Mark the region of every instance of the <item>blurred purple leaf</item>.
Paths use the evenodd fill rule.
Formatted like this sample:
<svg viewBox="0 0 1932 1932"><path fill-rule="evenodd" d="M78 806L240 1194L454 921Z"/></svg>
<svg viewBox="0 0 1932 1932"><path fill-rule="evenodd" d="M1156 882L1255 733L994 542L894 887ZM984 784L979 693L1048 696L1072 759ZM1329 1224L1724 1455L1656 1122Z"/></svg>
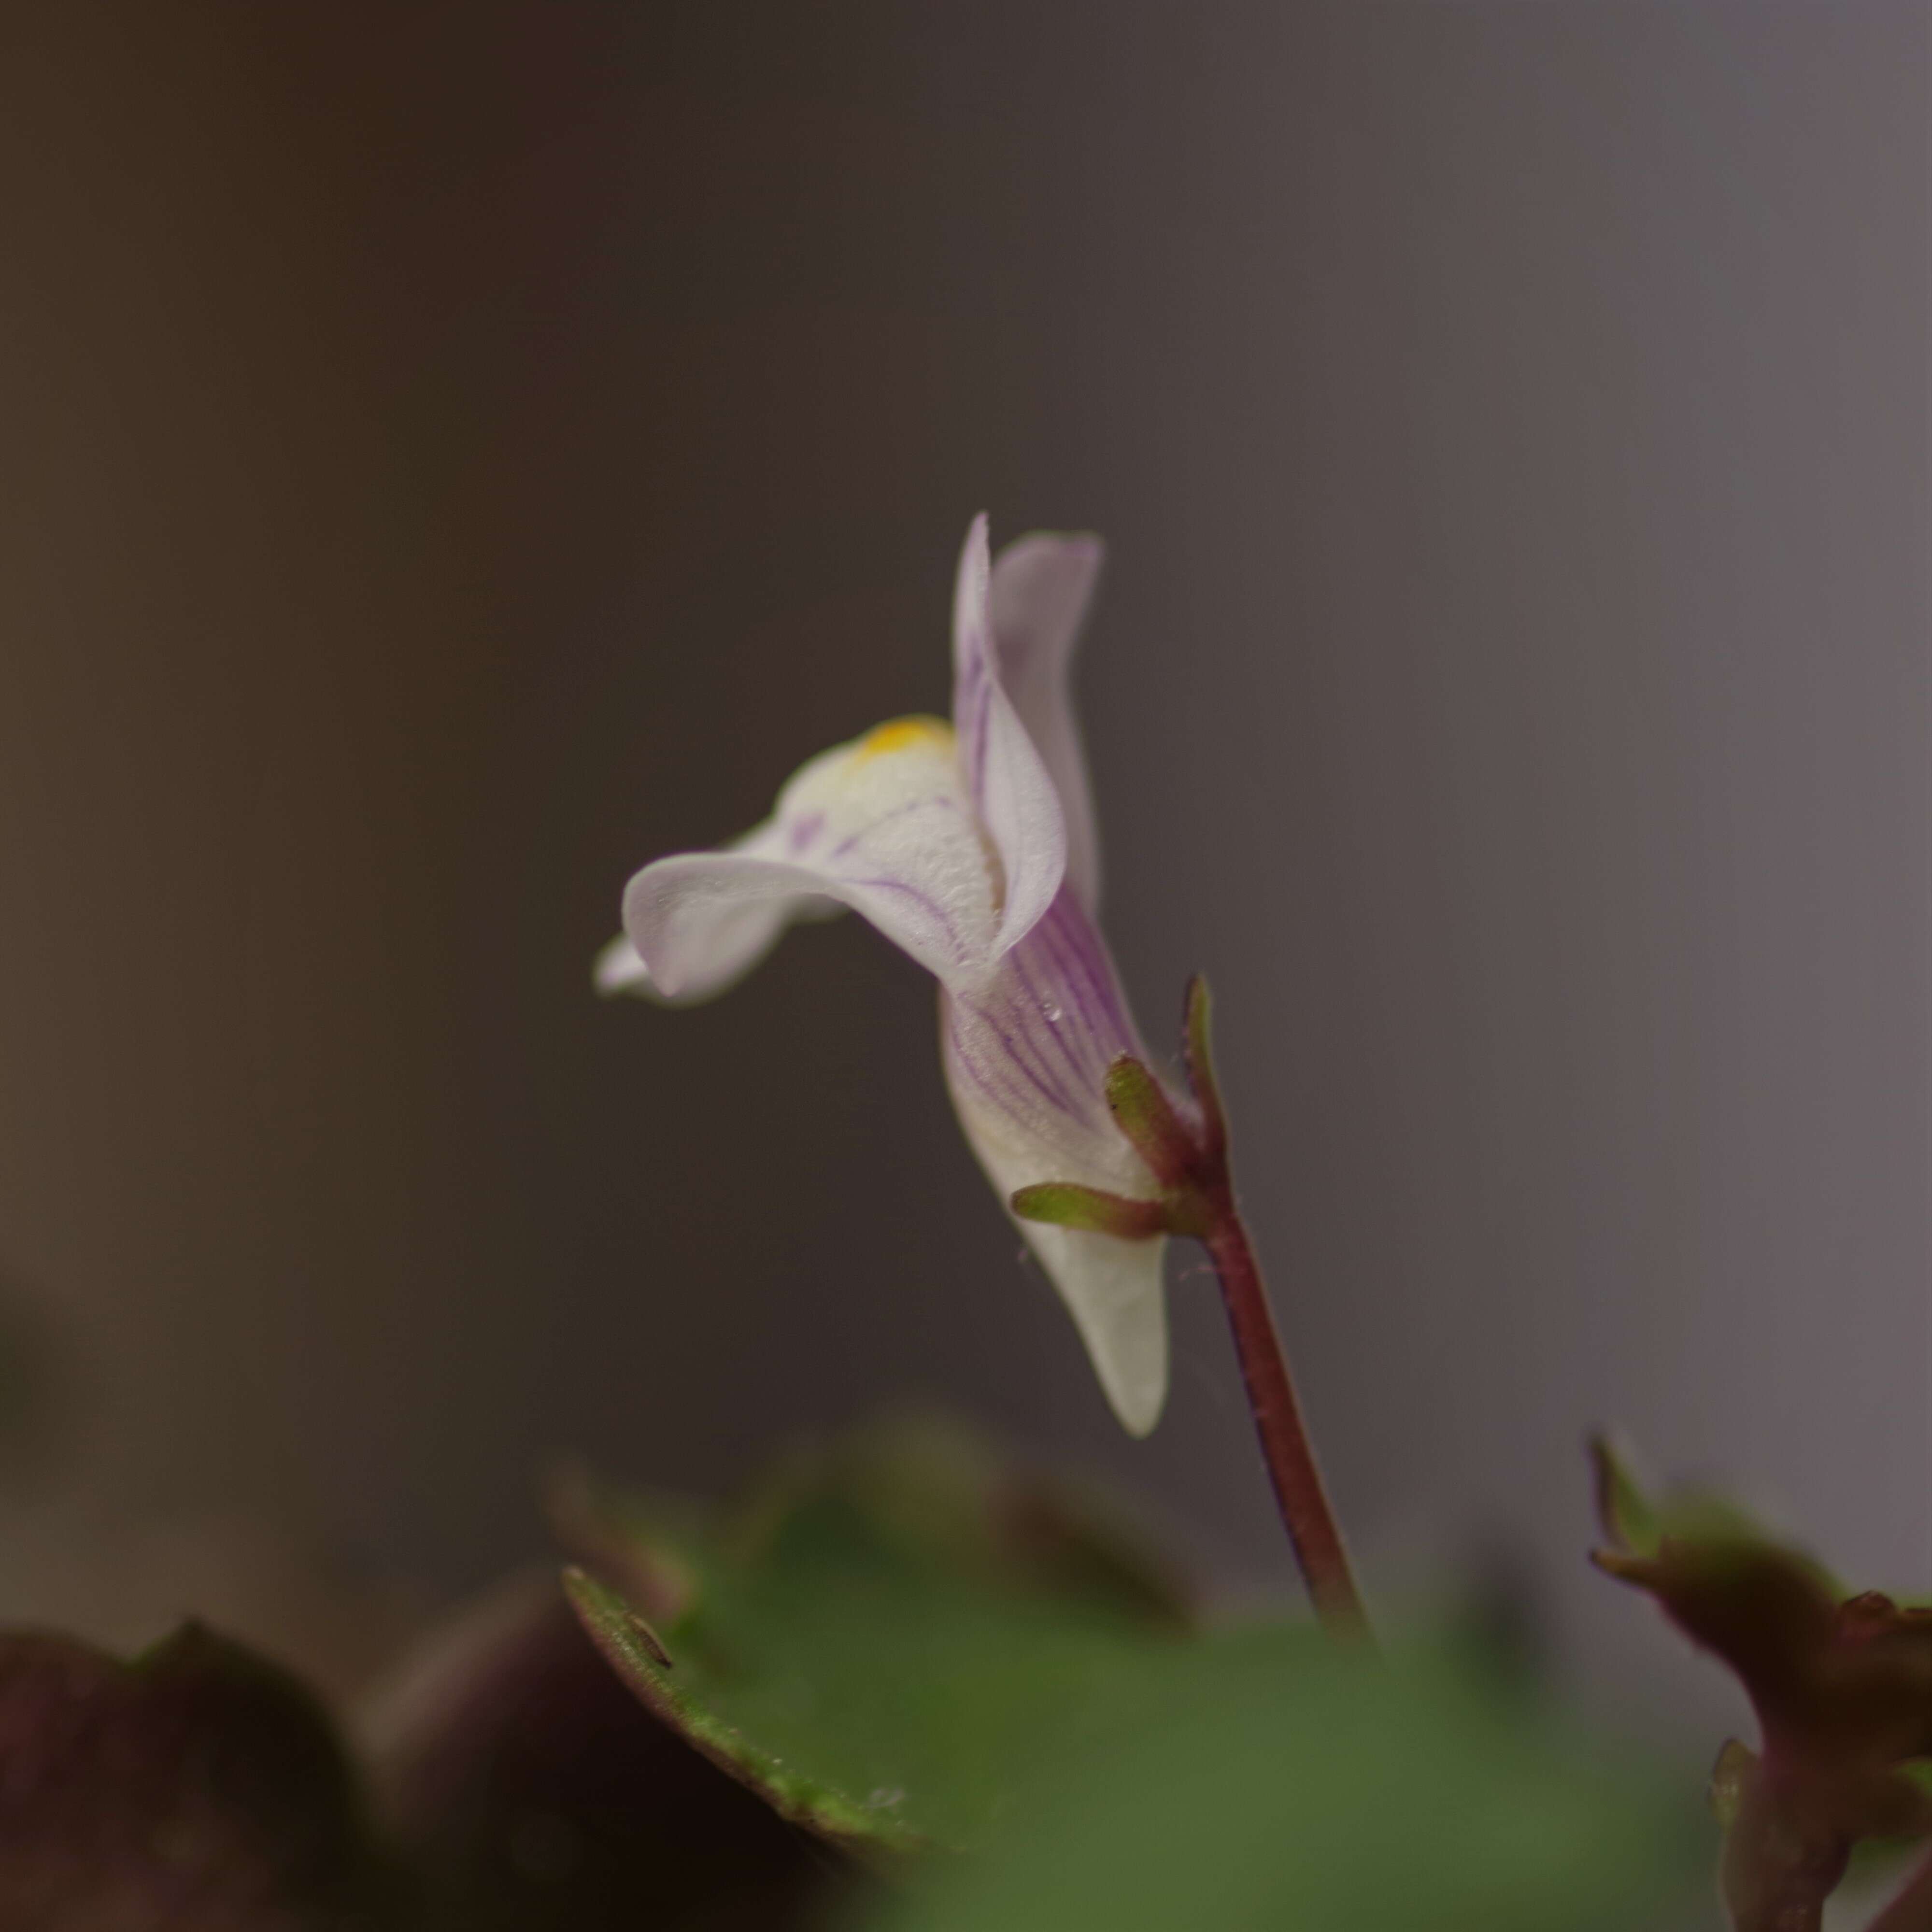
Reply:
<svg viewBox="0 0 1932 1932"><path fill-rule="evenodd" d="M782 1932L818 1913L845 1873L823 1852L657 1722L620 1683L578 1626L554 1578L514 1580L426 1640L368 1713L364 1724L387 1824L419 1876L425 1898L424 1924L439 1932L634 1932L645 1926L693 1932Z"/></svg>
<svg viewBox="0 0 1932 1932"><path fill-rule="evenodd" d="M351 1768L320 1706L284 1671L191 1624L130 1664L60 1635L16 1632L0 1640L0 1926L63 1932L369 1932L400 1922L398 1882L370 1846Z"/></svg>
<svg viewBox="0 0 1932 1932"><path fill-rule="evenodd" d="M1722 1882L1738 1932L1797 1932L1817 1924L1822 1903L1842 1879L1853 1846L1864 1839L1912 1839L1932 1832L1932 1799L1906 1767L1932 1756L1932 1610L1902 1607L1876 1591L1850 1596L1810 1558L1774 1540L1740 1513L1702 1495L1651 1501L1609 1445L1594 1444L1600 1518L1610 1546L1594 1553L1600 1568L1651 1594L1684 1634L1730 1667L1749 1696L1762 1729L1760 1750L1727 1743L1713 1779L1712 1801L1726 1828Z"/></svg>

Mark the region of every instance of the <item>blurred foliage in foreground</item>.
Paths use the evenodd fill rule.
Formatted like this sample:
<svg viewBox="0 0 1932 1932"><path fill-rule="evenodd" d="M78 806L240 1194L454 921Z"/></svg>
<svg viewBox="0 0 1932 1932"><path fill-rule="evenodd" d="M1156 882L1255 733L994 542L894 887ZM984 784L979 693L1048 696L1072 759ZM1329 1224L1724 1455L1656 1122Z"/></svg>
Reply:
<svg viewBox="0 0 1932 1932"><path fill-rule="evenodd" d="M1600 1522L1607 1542L1594 1558L1605 1572L1649 1594L1680 1630L1730 1668L1750 1700L1762 1733L1756 1750L1732 1738L1719 1754L1711 1796L1724 1832L1720 1884L1735 1932L1811 1932L1861 1847L1899 1848L1932 1834L1932 1609L1902 1606L1876 1590L1852 1594L1810 1556L1773 1538L1751 1517L1724 1499L1689 1489L1653 1500L1606 1442L1594 1446ZM1872 1924L1872 1932L1932 1932L1932 1881L1924 1874Z"/></svg>
<svg viewBox="0 0 1932 1932"><path fill-rule="evenodd" d="M1302 1622L1203 1628L1167 1564L1103 1508L1012 1466L958 1431L927 1426L875 1430L786 1465L741 1508L711 1516L571 1483L559 1495L559 1531L582 1564L569 1584L578 1622L544 1579L508 1587L424 1649L344 1747L308 1697L280 1673L200 1634L126 1666L56 1638L17 1636L0 1644L0 1923L52 1932L1408 1932L1418 1925L1496 1932L1622 1932L1672 1925L1708 1861L1708 1833L1667 1779L1604 1759L1537 1711L1473 1643L1419 1643L1386 1659L1336 1651Z"/></svg>

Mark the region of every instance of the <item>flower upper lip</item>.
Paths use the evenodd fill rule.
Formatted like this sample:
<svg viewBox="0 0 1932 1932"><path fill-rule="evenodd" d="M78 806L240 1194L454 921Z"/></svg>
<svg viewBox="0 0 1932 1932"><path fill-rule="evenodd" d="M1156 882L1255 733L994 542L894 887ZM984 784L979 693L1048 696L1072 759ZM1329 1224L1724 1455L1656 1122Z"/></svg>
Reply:
<svg viewBox="0 0 1932 1932"><path fill-rule="evenodd" d="M897 719L808 763L784 788L771 818L724 850L662 860L634 878L625 897L628 946L610 948L599 964L599 985L680 1000L710 998L752 968L807 900L830 900L860 911L945 982L985 970L1033 930L1069 878L1090 914L1098 874L1093 814L1066 676L1072 634L1100 566L1097 538L1032 537L1011 547L994 578L984 516L974 519L962 556L955 598L953 724L934 718ZM1008 662L1030 716L1024 718L1000 675Z"/></svg>

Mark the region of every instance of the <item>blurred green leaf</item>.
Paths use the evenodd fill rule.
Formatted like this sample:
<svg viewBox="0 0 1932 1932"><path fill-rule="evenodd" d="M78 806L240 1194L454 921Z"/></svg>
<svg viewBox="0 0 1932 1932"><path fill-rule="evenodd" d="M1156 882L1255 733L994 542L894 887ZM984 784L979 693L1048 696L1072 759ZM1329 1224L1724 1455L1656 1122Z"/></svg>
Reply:
<svg viewBox="0 0 1932 1932"><path fill-rule="evenodd" d="M1265 1925L1322 1932L1467 1927L1486 1932L1632 1932L1701 1859L1708 1822L1675 1789L1658 1793L1556 1737L1488 1672L1448 1649L1386 1666L1336 1651L1305 1622L1202 1633L1158 1561L1118 1523L1034 1484L957 1431L878 1432L788 1465L746 1506L706 1530L675 1512L574 1484L560 1511L566 1538L603 1575L574 1573L568 1587L584 1625L637 1696L674 1730L794 1821L891 1867L898 1903L863 1922L878 1932L1249 1932ZM913 1851L964 1851L967 1857L892 1858Z"/></svg>
<svg viewBox="0 0 1932 1932"><path fill-rule="evenodd" d="M1069 1749L1040 1762L1020 1786L992 1857L927 1870L911 1891L864 1920L867 1932L1629 1932L1666 1924L1695 1855L1671 1796L1584 1754L1496 1702L1438 1658L1378 1665L1331 1652L1234 1644L1168 1673L1104 1752Z"/></svg>
<svg viewBox="0 0 1932 1932"><path fill-rule="evenodd" d="M1105 1726L1155 1673L1189 1652L1187 1606L1159 1562L1106 1516L1012 1470L958 1432L928 1426L873 1432L789 1468L708 1538L658 1528L647 1510L578 1490L564 1512L569 1539L624 1590L578 1571L568 1581L572 1598L593 1639L642 1701L706 1756L765 1796L782 1815L838 1842L896 1850L983 1844L1010 1796L1014 1771L1062 1736ZM1297 1626L1282 1641L1312 1641Z"/></svg>

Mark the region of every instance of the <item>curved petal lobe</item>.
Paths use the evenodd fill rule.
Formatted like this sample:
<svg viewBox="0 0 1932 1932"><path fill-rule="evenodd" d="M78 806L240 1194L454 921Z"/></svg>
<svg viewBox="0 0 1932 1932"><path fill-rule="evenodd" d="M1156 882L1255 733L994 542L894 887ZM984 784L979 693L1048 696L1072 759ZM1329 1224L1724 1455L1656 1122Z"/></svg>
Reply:
<svg viewBox="0 0 1932 1932"><path fill-rule="evenodd" d="M593 981L598 992L608 995L632 992L643 993L650 991L650 974L627 936L620 933L598 952L593 967Z"/></svg>
<svg viewBox="0 0 1932 1932"><path fill-rule="evenodd" d="M1071 689L1070 662L1103 559L1104 547L1096 536L1039 534L1022 538L1004 548L992 565L989 592L990 621L1000 682L1054 784L1064 822L1067 876L1090 914L1097 910L1100 876L1097 824Z"/></svg>
<svg viewBox="0 0 1932 1932"><path fill-rule="evenodd" d="M776 944L788 926L802 920L829 916L845 910L844 904L789 886L773 896L742 895L733 904L714 904L695 938L687 940L668 985L649 968L627 932L608 944L598 956L594 974L597 990L608 995L628 992L667 1005L698 1004L728 990L752 971ZM728 852L704 856L730 860L742 855Z"/></svg>
<svg viewBox="0 0 1932 1932"><path fill-rule="evenodd" d="M981 979L942 994L942 1055L950 1091L964 1132L1004 1204L1020 1188L1048 1182L1072 1182L1134 1198L1153 1198L1155 1180L1114 1120L1104 1094L1107 1071L1118 1056L1142 1051L1103 945L1070 887L1032 932ZM1020 1230L1072 1313L1116 1413L1132 1432L1144 1434L1157 1419L1166 1388L1166 1320L1161 1286L1162 1240L1126 1241L1106 1234L1022 1221Z"/></svg>
<svg viewBox="0 0 1932 1932"><path fill-rule="evenodd" d="M811 761L786 786L772 819L730 850L672 856L645 868L630 880L624 899L624 930L660 996L690 1000L721 990L754 964L789 920L842 905L852 908L943 981L976 975L989 963L997 926L993 871L962 790L952 730L938 720L898 720Z"/></svg>
<svg viewBox="0 0 1932 1932"><path fill-rule="evenodd" d="M1129 1433L1144 1436L1158 1422L1167 1387L1167 1326L1163 1285L1164 1237L1137 1241L1015 1218L1016 1225L1072 1316L1111 1407ZM949 1032L945 1064L948 1082L968 1142L1003 1203L1022 1187L1046 1180L1078 1178L1042 1168L1040 1150L1004 1135L980 1100L974 1075L959 1061Z"/></svg>
<svg viewBox="0 0 1932 1932"><path fill-rule="evenodd" d="M1168 1332L1164 1289L1165 1238L1135 1241L1035 1222L1020 1222L1021 1230L1074 1320L1109 1404L1126 1432L1138 1438L1152 1432L1163 1409L1168 1382Z"/></svg>
<svg viewBox="0 0 1932 1932"><path fill-rule="evenodd" d="M1000 682L992 626L987 522L983 514L974 519L962 554L956 590L954 620L954 715L961 764L971 805L994 848L1003 872L1003 896L996 948L1003 952L1022 939L1052 903L1066 874L1067 848L1065 823L1052 778Z"/></svg>

